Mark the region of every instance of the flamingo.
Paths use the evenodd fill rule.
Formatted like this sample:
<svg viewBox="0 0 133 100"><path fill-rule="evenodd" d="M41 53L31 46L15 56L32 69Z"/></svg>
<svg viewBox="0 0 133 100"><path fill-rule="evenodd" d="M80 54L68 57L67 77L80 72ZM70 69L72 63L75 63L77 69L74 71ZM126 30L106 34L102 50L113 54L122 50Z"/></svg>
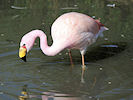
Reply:
<svg viewBox="0 0 133 100"><path fill-rule="evenodd" d="M26 61L26 54L30 51L34 44L36 38L39 37L40 39L40 47L43 53L48 56L54 56L60 52L65 49L70 49L68 50L75 49L79 49L82 57L82 68L84 68L85 67L84 56L88 46L92 44L96 41L98 37L103 35L102 32L106 30L108 30L108 28L103 25L99 20L96 20L92 18L87 15L81 13L75 12L68 12L70 13L66 13L57 18L53 24L52 23L51 32L53 42L51 46L48 46L47 41L47 37L43 31L41 30L33 30L22 37L20 44L19 55L19 57L25 61Z"/></svg>

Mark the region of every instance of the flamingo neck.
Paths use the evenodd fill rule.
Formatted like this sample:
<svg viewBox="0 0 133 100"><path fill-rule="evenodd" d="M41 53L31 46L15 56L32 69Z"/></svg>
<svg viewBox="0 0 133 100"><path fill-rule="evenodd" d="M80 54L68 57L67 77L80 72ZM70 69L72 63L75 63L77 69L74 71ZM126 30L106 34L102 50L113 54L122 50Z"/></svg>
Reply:
<svg viewBox="0 0 133 100"><path fill-rule="evenodd" d="M47 41L47 37L43 31L39 30L35 30L31 32L34 33L34 38L35 40L38 36L40 39L40 47L42 51L45 55L52 56L56 55L57 54L62 50L65 49L60 47L60 45L59 47L57 43L53 42L54 43L50 46L48 46Z"/></svg>

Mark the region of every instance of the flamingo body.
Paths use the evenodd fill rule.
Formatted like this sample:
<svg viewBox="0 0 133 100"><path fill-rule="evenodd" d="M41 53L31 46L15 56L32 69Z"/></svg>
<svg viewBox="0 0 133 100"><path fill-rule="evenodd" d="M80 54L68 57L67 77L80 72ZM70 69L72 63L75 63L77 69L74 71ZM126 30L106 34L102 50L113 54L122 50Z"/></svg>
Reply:
<svg viewBox="0 0 133 100"><path fill-rule="evenodd" d="M53 23L52 28L51 35L52 33L53 43L59 42L58 43L59 45L64 46L66 46L63 48L68 48L72 49L72 48L76 49L80 49L81 51L85 49L88 45L93 43L95 34L97 34L99 30L99 27L95 20L88 16L80 13L72 12L71 13L67 13L61 16Z"/></svg>
<svg viewBox="0 0 133 100"><path fill-rule="evenodd" d="M40 46L44 54L48 55L49 56L53 56L57 54L64 49L79 49L82 55L84 55L87 47L96 41L96 40L101 33L105 30L107 30L107 28L102 25L104 24L102 24L96 20L84 14L79 13L75 12L71 12L62 15L56 19L52 26L51 31L52 38L53 40L53 44L50 46L47 45L47 38L43 31L39 30L34 30L30 32L23 36L23 37L21 41L20 46L21 48L24 44L28 52L31 48L32 48L35 40L38 36L40 39Z"/></svg>

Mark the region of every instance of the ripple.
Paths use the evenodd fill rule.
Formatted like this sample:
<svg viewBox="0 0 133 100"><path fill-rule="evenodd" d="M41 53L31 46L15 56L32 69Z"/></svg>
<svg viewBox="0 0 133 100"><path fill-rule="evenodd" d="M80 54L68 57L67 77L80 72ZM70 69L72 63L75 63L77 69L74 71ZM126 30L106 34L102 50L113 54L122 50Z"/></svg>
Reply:
<svg viewBox="0 0 133 100"><path fill-rule="evenodd" d="M11 6L11 8L20 10L27 9L27 7L21 7L15 6Z"/></svg>
<svg viewBox="0 0 133 100"><path fill-rule="evenodd" d="M2 57L11 56L9 55L14 55L19 51L10 51L12 52L8 52L0 54L0 58Z"/></svg>

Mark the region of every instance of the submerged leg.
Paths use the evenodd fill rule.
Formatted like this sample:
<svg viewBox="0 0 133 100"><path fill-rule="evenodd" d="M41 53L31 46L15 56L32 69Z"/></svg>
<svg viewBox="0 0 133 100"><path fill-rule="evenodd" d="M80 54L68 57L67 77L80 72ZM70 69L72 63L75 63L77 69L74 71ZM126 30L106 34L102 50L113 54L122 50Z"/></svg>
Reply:
<svg viewBox="0 0 133 100"><path fill-rule="evenodd" d="M84 83L84 78L85 66L86 68L84 60L84 55L82 54L81 53L82 57L82 69L81 78L81 82Z"/></svg>
<svg viewBox="0 0 133 100"><path fill-rule="evenodd" d="M67 50L69 51L70 62L72 67L74 66L71 53L71 50Z"/></svg>

